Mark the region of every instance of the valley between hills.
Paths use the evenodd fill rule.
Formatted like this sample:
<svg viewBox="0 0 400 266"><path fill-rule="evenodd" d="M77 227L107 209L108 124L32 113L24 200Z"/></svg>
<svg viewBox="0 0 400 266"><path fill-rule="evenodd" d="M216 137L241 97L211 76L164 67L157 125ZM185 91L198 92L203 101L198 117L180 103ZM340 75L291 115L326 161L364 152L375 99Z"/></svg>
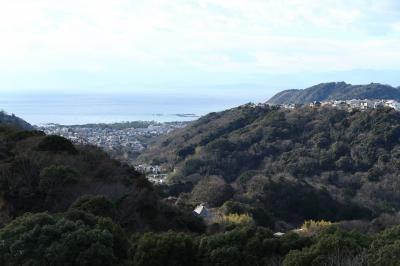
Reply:
<svg viewBox="0 0 400 266"><path fill-rule="evenodd" d="M385 105L372 108L337 108L315 104L320 101L346 101L333 97L311 98L307 96L307 100L294 108L282 107L293 102L247 104L217 113L211 113L185 125L156 136L147 147L139 152L131 165L88 143L74 143L63 137L38 131L21 119L3 112L0 123L0 265L239 265L397 265L400 239L400 200L398 191L400 186L400 112ZM371 96L360 100L389 100L385 95L397 89L375 85L345 87ZM166 173L165 182L151 183L145 173L133 166L139 164L156 166ZM316 87L326 94L346 85L340 83L330 83ZM379 90L379 95L372 93Z"/></svg>

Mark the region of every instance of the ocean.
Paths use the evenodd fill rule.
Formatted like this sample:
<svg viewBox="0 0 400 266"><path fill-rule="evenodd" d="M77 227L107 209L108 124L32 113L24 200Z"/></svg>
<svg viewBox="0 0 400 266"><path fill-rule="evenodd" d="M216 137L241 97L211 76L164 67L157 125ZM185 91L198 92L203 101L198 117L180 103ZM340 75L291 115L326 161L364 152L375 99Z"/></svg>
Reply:
<svg viewBox="0 0 400 266"><path fill-rule="evenodd" d="M265 101L265 99L255 99L250 97L229 95L193 95L171 94L123 94L119 93L63 94L5 93L0 93L0 110L3 110L10 114L13 113L30 123L36 125L54 123L66 125L70 125L92 123L108 123L128 121L155 121L159 122L180 121L189 121L211 112L215 112L238 106L251 101Z"/></svg>

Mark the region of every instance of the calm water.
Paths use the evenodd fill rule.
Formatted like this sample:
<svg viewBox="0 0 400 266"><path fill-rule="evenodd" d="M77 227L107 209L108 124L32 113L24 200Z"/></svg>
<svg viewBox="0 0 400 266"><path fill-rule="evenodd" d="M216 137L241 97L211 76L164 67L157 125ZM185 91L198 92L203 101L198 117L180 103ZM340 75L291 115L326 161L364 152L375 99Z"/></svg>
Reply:
<svg viewBox="0 0 400 266"><path fill-rule="evenodd" d="M104 123L141 120L148 121L152 120L161 122L170 121L186 121L196 119L192 117L186 117L178 116L178 114L194 114L198 116L204 115L210 112L218 111L237 106L250 101L256 101L260 99L249 99L245 97L236 97L227 95L213 96L188 96L168 94L159 95L111 94L97 94L93 95L75 94L59 94L55 95L41 94L5 94L0 92L0 109L9 113L13 113L32 124L56 123L69 125L74 124L97 123Z"/></svg>

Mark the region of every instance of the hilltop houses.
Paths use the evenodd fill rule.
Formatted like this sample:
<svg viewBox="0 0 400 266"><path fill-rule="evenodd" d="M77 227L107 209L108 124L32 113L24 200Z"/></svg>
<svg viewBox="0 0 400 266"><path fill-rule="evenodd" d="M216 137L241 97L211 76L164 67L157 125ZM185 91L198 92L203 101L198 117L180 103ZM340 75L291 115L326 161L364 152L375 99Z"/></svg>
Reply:
<svg viewBox="0 0 400 266"><path fill-rule="evenodd" d="M394 100L389 100L385 102L384 105L384 106L395 109L396 110L400 110L400 103Z"/></svg>
<svg viewBox="0 0 400 266"><path fill-rule="evenodd" d="M396 110L400 111L400 103L395 100L367 99L351 99L349 100L338 100L318 101L314 101L310 103L306 104L290 103L277 104L277 105L265 103L249 103L239 106L239 108L256 108L258 107L265 108L269 106L277 106L286 109L295 109L304 107L308 107L316 109L321 107L334 108L347 111L362 110L360 111L379 108L392 108Z"/></svg>
<svg viewBox="0 0 400 266"><path fill-rule="evenodd" d="M315 101L306 105L296 104L283 104L278 106L287 109L295 109L300 107L307 106L312 108L327 107L336 108L342 110L350 111L355 110L362 110L360 111L379 108L392 108L396 110L400 110L400 103L394 100L376 100L362 99L364 100L358 99L352 99L350 100L338 100L324 101L318 102L320 101Z"/></svg>
<svg viewBox="0 0 400 266"><path fill-rule="evenodd" d="M321 107L321 102L317 101L315 101L311 103L310 102L309 107L315 108L320 107Z"/></svg>

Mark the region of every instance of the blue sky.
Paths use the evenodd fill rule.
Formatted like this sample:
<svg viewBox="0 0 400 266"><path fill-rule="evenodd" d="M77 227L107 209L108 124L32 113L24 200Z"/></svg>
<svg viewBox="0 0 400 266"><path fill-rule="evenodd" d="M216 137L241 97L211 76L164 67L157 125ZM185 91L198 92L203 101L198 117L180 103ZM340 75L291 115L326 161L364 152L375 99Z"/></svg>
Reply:
<svg viewBox="0 0 400 266"><path fill-rule="evenodd" d="M93 0L16 0L2 2L0 12L0 91L36 91L40 90L84 92L101 91L146 92L208 92L225 93L229 90L239 94L250 92L271 94L281 89L301 88L325 81L344 81L355 83L380 82L400 86L400 1L396 0L182 0L115 0L111 1Z"/></svg>

